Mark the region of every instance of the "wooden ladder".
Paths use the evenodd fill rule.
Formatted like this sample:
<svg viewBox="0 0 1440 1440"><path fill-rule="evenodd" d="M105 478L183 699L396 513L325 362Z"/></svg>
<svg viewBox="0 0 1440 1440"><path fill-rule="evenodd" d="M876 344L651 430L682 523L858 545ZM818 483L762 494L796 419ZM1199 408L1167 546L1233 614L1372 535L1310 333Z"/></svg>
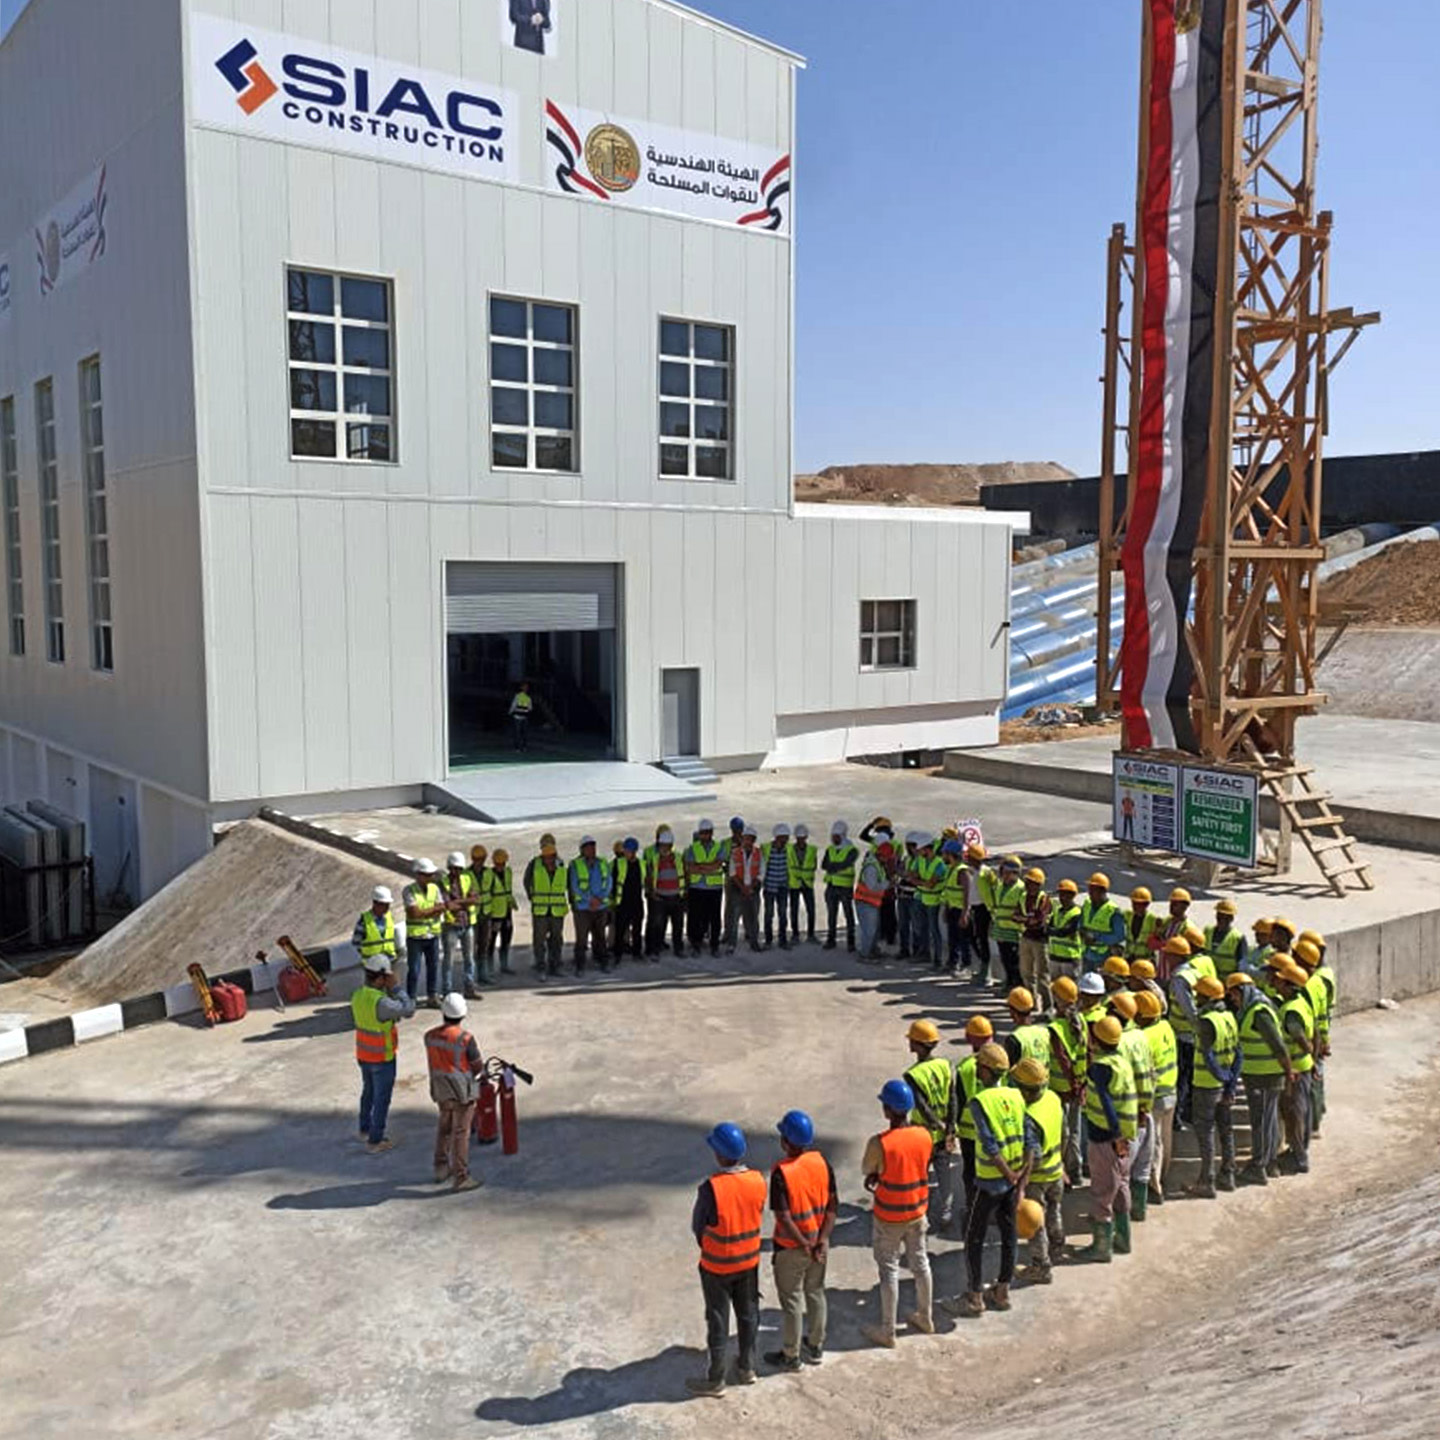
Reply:
<svg viewBox="0 0 1440 1440"><path fill-rule="evenodd" d="M1344 817L1330 809L1330 794L1313 784L1314 767L1267 759L1252 739L1247 736L1241 744L1257 768L1261 784L1269 791L1293 833L1299 836L1335 894L1343 896L1348 889L1373 890L1375 885L1368 866L1355 856L1355 840L1344 830Z"/></svg>

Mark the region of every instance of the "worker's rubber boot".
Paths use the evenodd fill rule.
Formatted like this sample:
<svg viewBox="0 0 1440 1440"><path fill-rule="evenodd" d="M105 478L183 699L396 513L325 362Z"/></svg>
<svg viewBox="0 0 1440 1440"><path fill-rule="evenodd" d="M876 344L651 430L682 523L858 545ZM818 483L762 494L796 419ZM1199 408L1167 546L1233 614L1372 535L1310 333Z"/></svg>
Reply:
<svg viewBox="0 0 1440 1440"><path fill-rule="evenodd" d="M1130 1184L1131 1206L1131 1214L1135 1223L1142 1223L1146 1218L1148 1203L1148 1182L1138 1182L1131 1180Z"/></svg>
<svg viewBox="0 0 1440 1440"><path fill-rule="evenodd" d="M1127 1212L1116 1212L1113 1228L1113 1245L1114 1253L1120 1255L1127 1255L1131 1253L1131 1215Z"/></svg>
<svg viewBox="0 0 1440 1440"><path fill-rule="evenodd" d="M1216 1181L1218 1190L1230 1192L1235 1190L1237 1185L1235 1172L1233 1168L1222 1168Z"/></svg>
<svg viewBox="0 0 1440 1440"><path fill-rule="evenodd" d="M1092 1239L1090 1245L1080 1250L1076 1255L1076 1259L1083 1262L1098 1263L1111 1263L1115 1228L1113 1222L1092 1222Z"/></svg>
<svg viewBox="0 0 1440 1440"><path fill-rule="evenodd" d="M1152 1177L1147 1188L1149 1202L1159 1207L1164 1203L1164 1192L1163 1187L1158 1178Z"/></svg>

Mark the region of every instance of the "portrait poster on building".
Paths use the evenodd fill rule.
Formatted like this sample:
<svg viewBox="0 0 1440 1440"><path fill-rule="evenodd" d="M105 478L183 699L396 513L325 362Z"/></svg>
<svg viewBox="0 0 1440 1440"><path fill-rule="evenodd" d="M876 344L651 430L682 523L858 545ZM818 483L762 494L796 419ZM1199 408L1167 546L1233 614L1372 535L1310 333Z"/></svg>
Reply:
<svg viewBox="0 0 1440 1440"><path fill-rule="evenodd" d="M685 216L785 235L790 234L791 156L750 143L581 109L551 99L546 103L547 187L587 199Z"/></svg>
<svg viewBox="0 0 1440 1440"><path fill-rule="evenodd" d="M499 12L503 43L507 46L552 59L559 54L561 12L566 0L496 0Z"/></svg>

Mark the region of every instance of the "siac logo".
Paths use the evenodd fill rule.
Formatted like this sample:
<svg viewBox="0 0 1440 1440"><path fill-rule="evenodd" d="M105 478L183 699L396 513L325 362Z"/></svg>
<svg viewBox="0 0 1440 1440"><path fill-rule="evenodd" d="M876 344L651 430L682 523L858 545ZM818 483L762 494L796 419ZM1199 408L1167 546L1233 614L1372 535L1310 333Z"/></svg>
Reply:
<svg viewBox="0 0 1440 1440"><path fill-rule="evenodd" d="M258 61L256 48L247 40L242 40L216 62L216 66L237 94L237 103L246 114L253 114L277 93L278 87Z"/></svg>

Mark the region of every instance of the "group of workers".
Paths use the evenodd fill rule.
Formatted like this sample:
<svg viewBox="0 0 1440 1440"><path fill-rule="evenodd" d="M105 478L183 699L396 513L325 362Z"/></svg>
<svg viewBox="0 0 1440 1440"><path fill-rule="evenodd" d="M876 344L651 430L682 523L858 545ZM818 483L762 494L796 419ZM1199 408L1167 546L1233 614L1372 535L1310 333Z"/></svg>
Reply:
<svg viewBox="0 0 1440 1440"><path fill-rule="evenodd" d="M1151 922L1149 891L1134 891L1128 911L1112 905L1105 875L1090 877L1091 921L1116 943L1094 964L1085 928L1077 957L1064 950L1042 989L1016 985L1006 996L1011 1028L1001 1036L981 1013L964 1026L968 1054L956 1064L936 1054L942 1036L933 1021L917 1019L905 1033L913 1063L878 1092L886 1127L869 1139L861 1164L872 1197L872 1245L880 1282L879 1314L863 1336L884 1349L897 1344L901 1261L914 1277L915 1307L903 1318L913 1332L934 1333L933 1285L925 1238L931 1229L964 1239L967 1289L938 1303L959 1318L1010 1309L1019 1240L1029 1243L1024 1282L1049 1285L1054 1263L1067 1259L1107 1263L1133 1249L1132 1224L1180 1192L1199 1199L1309 1168L1309 1141L1319 1134L1325 1108L1323 1079L1338 991L1323 937L1284 918L1256 922L1253 948L1235 927L1235 906L1220 900L1214 924L1202 930L1188 920L1189 895L1171 892L1171 920ZM706 1317L709 1368L686 1382L693 1393L714 1396L724 1392L730 1311L735 1315L739 1354L731 1382L754 1383L764 1208L771 1210L774 1277L782 1315L781 1346L762 1358L780 1372L822 1362L826 1337L825 1266L839 1205L833 1169L814 1145L814 1122L804 1111L790 1111L778 1124L780 1155L768 1179L746 1166L747 1140L734 1123L717 1124L707 1137L717 1168L700 1187L692 1217ZM1089 1182L1089 1246L1068 1250L1062 1208L1065 1192ZM1193 1128L1199 1152L1199 1176L1182 1192L1170 1183L1176 1128ZM1239 1169L1233 1109L1243 1090L1249 1121L1249 1156ZM991 1286L983 1283L984 1246L992 1226L999 1237L999 1270Z"/></svg>

